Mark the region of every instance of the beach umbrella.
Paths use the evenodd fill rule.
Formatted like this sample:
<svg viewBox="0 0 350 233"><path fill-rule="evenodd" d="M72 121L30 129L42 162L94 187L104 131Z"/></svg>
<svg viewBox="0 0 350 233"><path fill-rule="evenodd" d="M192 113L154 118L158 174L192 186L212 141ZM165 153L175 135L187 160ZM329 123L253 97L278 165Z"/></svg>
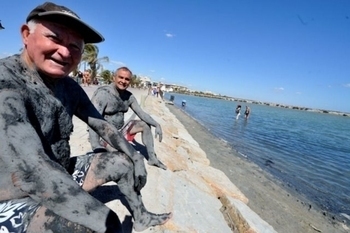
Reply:
<svg viewBox="0 0 350 233"><path fill-rule="evenodd" d="M0 30L2 29L6 29L2 26L1 21L1 19L0 22Z"/></svg>

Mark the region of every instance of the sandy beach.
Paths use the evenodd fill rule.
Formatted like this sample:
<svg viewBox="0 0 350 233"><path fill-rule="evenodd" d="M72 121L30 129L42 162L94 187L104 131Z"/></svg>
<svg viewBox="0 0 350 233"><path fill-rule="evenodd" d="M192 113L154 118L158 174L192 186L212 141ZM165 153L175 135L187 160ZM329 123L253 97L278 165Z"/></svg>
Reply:
<svg viewBox="0 0 350 233"><path fill-rule="evenodd" d="M207 157L210 161L211 166L224 172L228 177L245 195L249 199L248 206L263 219L273 226L277 232L299 233L326 232L350 232L347 226L333 219L325 213L320 211L307 200L301 196L294 190L289 189L276 180L256 165L239 156L237 152L223 141L213 136L209 131L180 109L172 105L166 105L169 109L183 125L200 146L206 153Z"/></svg>

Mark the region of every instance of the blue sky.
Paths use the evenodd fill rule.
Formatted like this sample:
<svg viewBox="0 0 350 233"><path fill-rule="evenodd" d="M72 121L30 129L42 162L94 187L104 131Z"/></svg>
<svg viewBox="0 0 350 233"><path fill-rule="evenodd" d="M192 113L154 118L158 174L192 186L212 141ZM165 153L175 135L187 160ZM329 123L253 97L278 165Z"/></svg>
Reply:
<svg viewBox="0 0 350 233"><path fill-rule="evenodd" d="M154 81L187 86L193 90L208 91L218 94L247 99L307 107L350 112L350 0L344 0L218 0L214 1L204 0L169 0L165 1L153 0L146 1L124 0L115 1L67 0L57 0L55 3L67 6L103 34L106 40L98 45L101 57L108 56L111 62L103 64L105 69L114 70L123 65L128 66L135 74L149 77ZM19 29L30 10L44 2L35 0L28 1L18 0L2 1L0 11L0 20L5 29L0 31L0 58L17 53L22 46Z"/></svg>

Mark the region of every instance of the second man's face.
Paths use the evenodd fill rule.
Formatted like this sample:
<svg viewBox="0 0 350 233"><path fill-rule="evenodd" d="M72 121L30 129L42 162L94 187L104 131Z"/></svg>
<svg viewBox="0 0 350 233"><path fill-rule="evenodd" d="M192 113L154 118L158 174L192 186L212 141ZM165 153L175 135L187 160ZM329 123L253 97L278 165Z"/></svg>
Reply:
<svg viewBox="0 0 350 233"><path fill-rule="evenodd" d="M117 89L121 90L125 90L129 87L131 80L131 76L130 72L123 70L119 70L114 78L114 82Z"/></svg>

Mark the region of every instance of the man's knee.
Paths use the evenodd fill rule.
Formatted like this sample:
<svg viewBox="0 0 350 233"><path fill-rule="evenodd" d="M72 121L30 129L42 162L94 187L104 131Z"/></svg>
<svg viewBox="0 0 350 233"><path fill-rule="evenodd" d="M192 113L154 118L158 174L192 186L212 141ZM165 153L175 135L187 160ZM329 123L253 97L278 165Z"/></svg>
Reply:
<svg viewBox="0 0 350 233"><path fill-rule="evenodd" d="M141 127L145 129L146 128L147 129L151 129L151 126L145 122L144 121L140 121L140 127Z"/></svg>
<svg viewBox="0 0 350 233"><path fill-rule="evenodd" d="M105 174L104 176L109 176L112 178L116 176L122 176L128 173L132 173L133 171L133 163L129 157L124 153L119 151L114 151L110 152L105 152L97 154L91 165L91 169L94 170L94 174L98 177L96 178L102 178L98 175Z"/></svg>
<svg viewBox="0 0 350 233"><path fill-rule="evenodd" d="M126 176L132 176L133 172L133 164L129 157L125 154L121 152L117 151L109 152L96 153L92 155L93 157L90 164L83 181L82 186L83 189L89 192L106 183L110 181L117 181Z"/></svg>
<svg viewBox="0 0 350 233"><path fill-rule="evenodd" d="M113 167L115 168L114 163L119 168L126 168L124 169L128 172L133 172L134 166L133 162L132 161L129 156L128 156L123 152L118 151L114 151L109 153L111 154L109 155L113 163Z"/></svg>
<svg viewBox="0 0 350 233"><path fill-rule="evenodd" d="M132 134L138 133L141 132L147 132L151 130L151 126L146 123L145 122L140 120L136 120L135 124L134 124L129 133Z"/></svg>

